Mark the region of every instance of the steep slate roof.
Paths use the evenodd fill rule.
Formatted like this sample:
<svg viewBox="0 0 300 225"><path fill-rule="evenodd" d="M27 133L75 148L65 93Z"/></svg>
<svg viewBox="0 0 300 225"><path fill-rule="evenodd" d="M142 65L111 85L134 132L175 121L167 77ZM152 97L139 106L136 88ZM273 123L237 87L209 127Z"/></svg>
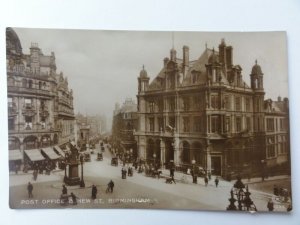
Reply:
<svg viewBox="0 0 300 225"><path fill-rule="evenodd" d="M270 99L268 99L264 101L265 105L265 107L264 107L266 112L286 112L286 102L284 101L273 101Z"/></svg>
<svg viewBox="0 0 300 225"><path fill-rule="evenodd" d="M206 71L206 65L210 63L209 62L213 60L212 58L213 56L215 60L218 64L219 58L219 52L212 49L206 48L199 58L197 60L189 61L189 67L187 72L185 75L184 79L182 80L181 87L197 85L202 84L206 84L207 80ZM157 75L152 81L149 86L149 90L160 90L164 88L161 85L165 78L165 73L166 69L164 66ZM179 71L182 71L183 63L183 59L177 58L176 59L176 65ZM221 81L225 84L229 85L229 82L226 77L222 69L221 71ZM238 65L234 65L233 64L232 69L236 69L241 70L242 68ZM193 76L197 76L197 81L193 83ZM243 84L244 82L245 88L250 88L243 80Z"/></svg>

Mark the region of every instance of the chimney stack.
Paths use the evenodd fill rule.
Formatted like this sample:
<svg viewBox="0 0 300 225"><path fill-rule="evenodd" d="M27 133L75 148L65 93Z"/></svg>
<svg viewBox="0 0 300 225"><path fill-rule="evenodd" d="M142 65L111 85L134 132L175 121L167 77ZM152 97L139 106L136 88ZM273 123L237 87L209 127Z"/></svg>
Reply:
<svg viewBox="0 0 300 225"><path fill-rule="evenodd" d="M183 46L183 63L184 67L189 65L189 47L187 46Z"/></svg>

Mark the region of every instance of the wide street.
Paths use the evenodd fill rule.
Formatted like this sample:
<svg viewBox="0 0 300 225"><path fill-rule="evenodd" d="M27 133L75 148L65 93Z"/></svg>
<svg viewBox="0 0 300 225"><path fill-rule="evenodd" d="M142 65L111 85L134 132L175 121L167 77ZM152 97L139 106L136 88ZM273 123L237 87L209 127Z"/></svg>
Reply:
<svg viewBox="0 0 300 225"><path fill-rule="evenodd" d="M111 156L107 148L104 153L104 161L96 161L96 152L100 150L98 145L95 154L91 155L91 162L84 163L84 179L86 184L86 188L72 187L68 187L68 195L72 192L78 197L78 204L74 205L60 206L60 199L64 171L60 171L52 172L51 175L39 175L37 181L33 181L32 174L10 174L10 207L15 208L60 208L64 207L73 208L158 208L206 210L224 210L229 204L228 200L233 183L221 179L218 187L214 186L213 177L206 188L202 178L198 178L198 184L193 184L189 175L186 178L187 183L179 181L183 175L179 173L175 174L177 184L166 184L164 178L158 179L156 178L146 177L144 173L140 174L135 171L133 177L127 177L127 179L121 179L121 164L117 167L110 165ZM259 211L265 211L268 199L272 196L270 192L270 187L275 181L265 181L264 183L258 182L249 185L251 197ZM91 185L96 184L98 190L98 194L96 200L91 200ZM105 193L108 182L112 179L115 184L114 193ZM27 184L29 181L33 183L33 198L29 200L27 192ZM286 211L285 205L275 203L275 211ZM267 192L262 192L261 185L266 186L265 191ZM166 176L169 171L163 171ZM281 181L285 183L286 177ZM281 182L277 180L276 183Z"/></svg>

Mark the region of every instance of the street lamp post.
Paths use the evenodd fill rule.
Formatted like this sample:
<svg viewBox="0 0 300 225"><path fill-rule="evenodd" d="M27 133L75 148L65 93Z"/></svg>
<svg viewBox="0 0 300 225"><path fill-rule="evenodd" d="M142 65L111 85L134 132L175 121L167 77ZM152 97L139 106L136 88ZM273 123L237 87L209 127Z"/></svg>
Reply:
<svg viewBox="0 0 300 225"><path fill-rule="evenodd" d="M192 171L193 183L197 184L197 175L195 173L195 166L196 160L194 159L191 161L192 165Z"/></svg>
<svg viewBox="0 0 300 225"><path fill-rule="evenodd" d="M246 187L242 181L240 175L239 177L238 175L237 180L234 185L232 190L230 191L231 197L232 198L228 199L230 203L228 207L227 206L227 210L253 211L257 211L256 207L254 203L250 197L251 193L250 193L247 185ZM238 206L237 208L234 203L236 202L237 200ZM235 200L234 195L236 195L236 199Z"/></svg>
<svg viewBox="0 0 300 225"><path fill-rule="evenodd" d="M81 170L81 176L80 187L85 187L85 184L83 174L83 166L84 158L82 154L80 156Z"/></svg>
<svg viewBox="0 0 300 225"><path fill-rule="evenodd" d="M262 177L262 181L264 181L265 175L265 161L263 160L261 160L262 170L261 171L262 175L261 173Z"/></svg>

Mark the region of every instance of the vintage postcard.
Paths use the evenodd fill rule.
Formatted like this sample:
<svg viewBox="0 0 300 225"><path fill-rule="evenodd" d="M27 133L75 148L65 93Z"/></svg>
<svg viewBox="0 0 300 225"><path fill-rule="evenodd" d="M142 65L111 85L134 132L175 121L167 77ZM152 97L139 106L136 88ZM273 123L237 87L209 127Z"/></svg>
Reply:
<svg viewBox="0 0 300 225"><path fill-rule="evenodd" d="M6 33L7 100L8 104L9 204L13 209L34 208L110 208L169 209L268 212L288 212L292 210L288 86L286 32L176 32L110 31L17 28L7 27Z"/></svg>

